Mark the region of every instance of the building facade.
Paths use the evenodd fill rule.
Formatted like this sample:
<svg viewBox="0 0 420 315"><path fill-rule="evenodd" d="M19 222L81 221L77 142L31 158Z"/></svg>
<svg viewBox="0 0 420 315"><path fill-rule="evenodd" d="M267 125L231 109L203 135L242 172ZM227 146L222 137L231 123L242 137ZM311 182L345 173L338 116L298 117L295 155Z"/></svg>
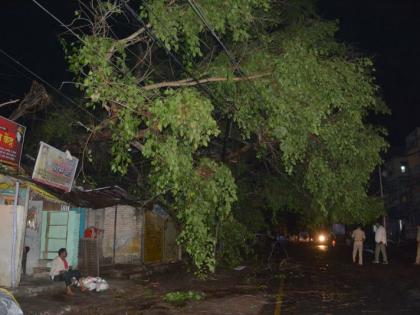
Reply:
<svg viewBox="0 0 420 315"><path fill-rule="evenodd" d="M384 201L387 212L389 233L395 238L401 236L407 239L414 239L416 236L416 227L420 220L420 128L417 128L406 137L405 147L397 152L394 152L391 156L385 163L382 173L382 177L384 192Z"/></svg>

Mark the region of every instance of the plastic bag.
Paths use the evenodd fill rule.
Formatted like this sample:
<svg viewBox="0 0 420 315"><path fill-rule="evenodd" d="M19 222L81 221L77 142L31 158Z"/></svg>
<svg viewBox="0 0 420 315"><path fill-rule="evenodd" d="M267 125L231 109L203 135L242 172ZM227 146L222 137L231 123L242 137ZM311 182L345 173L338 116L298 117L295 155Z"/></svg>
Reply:
<svg viewBox="0 0 420 315"><path fill-rule="evenodd" d="M97 279L93 277L87 277L82 279L81 278L81 282L84 288L89 289L87 290L92 291L96 289L96 285Z"/></svg>
<svg viewBox="0 0 420 315"><path fill-rule="evenodd" d="M87 277L82 279L81 278L82 285L87 289L91 291L96 290L97 292L101 292L106 290L109 289L109 284L103 278L97 277Z"/></svg>
<svg viewBox="0 0 420 315"><path fill-rule="evenodd" d="M98 278L98 280L96 284L96 290L97 292L101 292L107 290L109 288L109 284L103 279L102 278Z"/></svg>
<svg viewBox="0 0 420 315"><path fill-rule="evenodd" d="M0 288L0 315L23 315L23 313L13 295L8 291L4 289Z"/></svg>

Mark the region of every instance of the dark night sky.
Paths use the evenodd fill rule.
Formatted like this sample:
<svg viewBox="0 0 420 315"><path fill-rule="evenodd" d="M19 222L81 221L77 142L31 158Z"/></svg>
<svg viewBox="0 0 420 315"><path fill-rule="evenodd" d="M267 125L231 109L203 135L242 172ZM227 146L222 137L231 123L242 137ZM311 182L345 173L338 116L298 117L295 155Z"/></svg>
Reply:
<svg viewBox="0 0 420 315"><path fill-rule="evenodd" d="M390 135L389 139L393 145L402 144L406 135L416 127L420 125L420 34L420 1L416 0L320 0L320 13L326 18L340 20L340 39L354 45L361 51L374 58L378 83L382 89L382 94L386 102L392 111L392 115L381 121L388 127Z"/></svg>
<svg viewBox="0 0 420 315"><path fill-rule="evenodd" d="M24 64L47 81L57 87L65 80L71 79L71 75L65 71L66 66L61 46L56 38L65 29L29 0L2 0L0 7L0 48ZM32 77L0 53L0 103L11 98L21 98L29 89ZM44 5L66 23L71 21L73 13L77 8L77 2L73 0L47 1L40 0L39 2ZM18 73L13 67L24 73Z"/></svg>
<svg viewBox="0 0 420 315"><path fill-rule="evenodd" d="M402 143L405 137L411 130L420 125L420 94L418 90L420 86L420 1L412 0L320 0L320 12L324 18L339 19L341 30L339 35L340 39L354 45L365 54L373 56L376 64L378 82L385 100L392 110L392 116L381 120L389 130L391 143L397 145ZM65 30L54 20L29 0L2 0L0 7L0 48L13 56L56 87L63 81L70 80L71 76L65 69L64 57L56 36ZM0 54L0 103L15 98L21 98L30 86L30 75L17 72L13 67L21 70L4 56ZM77 0L37 0L67 24L71 21L73 13L77 8Z"/></svg>

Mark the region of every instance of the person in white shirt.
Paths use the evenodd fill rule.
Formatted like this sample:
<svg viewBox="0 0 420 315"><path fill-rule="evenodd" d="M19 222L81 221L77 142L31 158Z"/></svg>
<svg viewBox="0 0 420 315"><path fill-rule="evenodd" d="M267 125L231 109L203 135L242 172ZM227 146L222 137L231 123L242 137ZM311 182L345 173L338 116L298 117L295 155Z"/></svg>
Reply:
<svg viewBox="0 0 420 315"><path fill-rule="evenodd" d="M417 244L417 252L415 264L418 265L420 265L420 224L418 224L417 227L417 238L416 236Z"/></svg>
<svg viewBox="0 0 420 315"><path fill-rule="evenodd" d="M353 263L356 263L356 257L358 253L358 263L359 265L363 265L363 244L366 238L365 236L365 232L362 230L360 226L358 226L352 233L352 238L354 242L353 245Z"/></svg>
<svg viewBox="0 0 420 315"><path fill-rule="evenodd" d="M375 259L373 263L379 263L379 259L380 253L382 254L383 264L388 264L388 262L386 250L387 240L386 231L384 227L380 223L376 223L375 241L376 245L375 250Z"/></svg>
<svg viewBox="0 0 420 315"><path fill-rule="evenodd" d="M81 273L77 270L72 270L68 263L66 259L67 255L67 252L65 248L61 248L58 252L58 256L52 261L50 272L49 274L52 280L57 281L64 281L66 285L66 291L67 295L74 295L71 289L72 281L79 283L81 291L84 291L85 289L79 281L81 277Z"/></svg>

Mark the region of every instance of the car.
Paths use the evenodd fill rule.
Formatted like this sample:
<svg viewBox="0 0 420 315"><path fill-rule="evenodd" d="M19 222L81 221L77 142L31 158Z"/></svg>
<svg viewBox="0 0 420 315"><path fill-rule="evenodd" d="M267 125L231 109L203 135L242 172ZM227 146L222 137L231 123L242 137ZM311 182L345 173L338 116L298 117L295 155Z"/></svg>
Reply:
<svg viewBox="0 0 420 315"><path fill-rule="evenodd" d="M314 243L318 245L322 245L335 246L336 244L336 240L334 234L326 231L318 231L314 234L313 241Z"/></svg>
<svg viewBox="0 0 420 315"><path fill-rule="evenodd" d="M301 242L310 242L311 240L310 234L307 232L300 232L298 236L298 241Z"/></svg>

